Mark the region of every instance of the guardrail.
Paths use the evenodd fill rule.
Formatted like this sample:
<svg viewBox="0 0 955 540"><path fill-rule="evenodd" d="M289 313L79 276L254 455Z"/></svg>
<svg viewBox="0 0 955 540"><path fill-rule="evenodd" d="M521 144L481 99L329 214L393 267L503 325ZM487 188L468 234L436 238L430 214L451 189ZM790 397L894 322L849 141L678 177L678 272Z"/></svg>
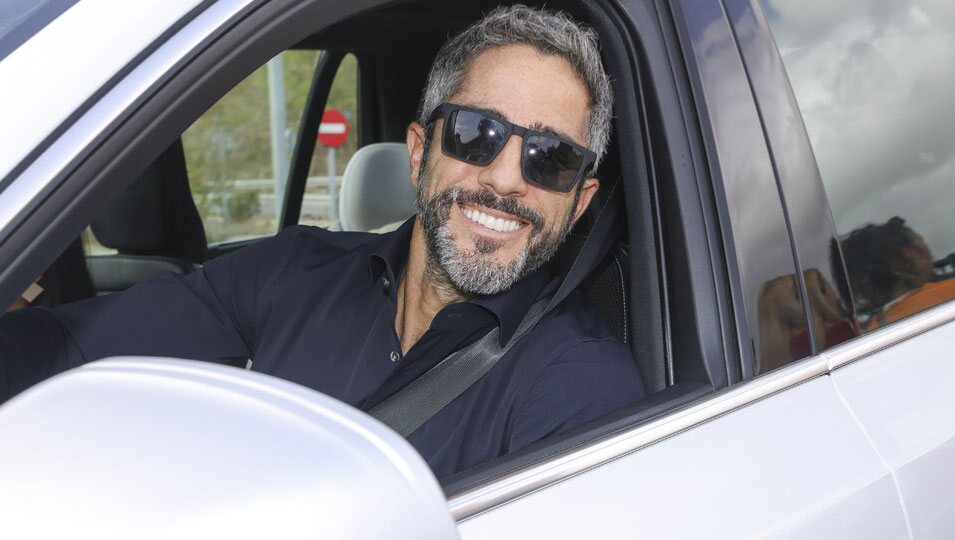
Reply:
<svg viewBox="0 0 955 540"><path fill-rule="evenodd" d="M230 182L233 189L241 190L250 189L256 189L273 190L276 182L272 179L241 179ZM306 187L328 187L329 176L316 176L307 178ZM341 187L341 176L335 176L337 187Z"/></svg>
<svg viewBox="0 0 955 540"><path fill-rule="evenodd" d="M275 183L274 179L240 179L228 183L233 190L259 190L258 196L259 206L259 215L272 215L276 214L277 204L274 193ZM301 215L302 217L314 219L331 219L332 214L330 197L328 193L312 193L306 192L303 197ZM306 188L327 188L329 184L329 176L316 176L307 178ZM340 188L342 176L335 176L336 187Z"/></svg>

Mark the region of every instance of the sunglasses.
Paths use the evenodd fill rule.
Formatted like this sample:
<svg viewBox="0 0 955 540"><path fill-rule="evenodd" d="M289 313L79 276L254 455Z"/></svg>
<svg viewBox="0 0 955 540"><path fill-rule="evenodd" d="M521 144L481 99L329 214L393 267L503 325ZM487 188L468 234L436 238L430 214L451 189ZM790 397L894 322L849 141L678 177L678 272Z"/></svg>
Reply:
<svg viewBox="0 0 955 540"><path fill-rule="evenodd" d="M445 120L441 140L444 153L461 161L480 166L489 166L505 146L512 134L522 137L521 164L522 176L528 182L545 189L565 193L570 191L591 169L596 160L596 154L591 150L553 134L529 129L515 124L482 110L448 103L444 103L437 107L428 120L429 125L442 116Z"/></svg>

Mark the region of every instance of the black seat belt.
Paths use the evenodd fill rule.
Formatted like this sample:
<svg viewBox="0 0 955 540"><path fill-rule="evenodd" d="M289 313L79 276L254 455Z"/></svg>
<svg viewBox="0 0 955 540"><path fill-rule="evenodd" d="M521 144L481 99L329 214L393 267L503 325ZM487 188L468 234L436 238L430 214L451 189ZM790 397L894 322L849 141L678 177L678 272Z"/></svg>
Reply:
<svg viewBox="0 0 955 540"><path fill-rule="evenodd" d="M533 304L508 342L502 346L500 342L500 330L497 326L487 334L472 344L451 354L422 375L367 412L406 438L481 378L524 336L548 313L581 284L595 266L609 251L616 240L618 231L615 227L622 202L613 196L620 182L616 181L612 187L604 205L593 226L589 235L560 286L553 296L540 300Z"/></svg>

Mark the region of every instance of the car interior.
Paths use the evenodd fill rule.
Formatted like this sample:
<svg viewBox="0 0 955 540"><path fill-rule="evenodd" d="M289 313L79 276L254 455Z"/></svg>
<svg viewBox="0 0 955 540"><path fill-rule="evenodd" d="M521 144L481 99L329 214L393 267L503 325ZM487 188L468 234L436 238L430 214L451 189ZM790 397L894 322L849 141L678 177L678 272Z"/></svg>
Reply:
<svg viewBox="0 0 955 540"><path fill-rule="evenodd" d="M739 377L724 355L705 351L700 311L689 269L696 256L687 245L687 219L678 201L673 162L664 145L652 144L669 123L655 94L654 78L661 77L642 64L639 35L605 2L547 1L547 8L563 10L592 25L600 33L605 64L614 83L615 117L610 149L597 174L602 187L587 213L550 263L553 272L566 275L604 205L622 205L615 243L582 286L614 335L629 346L646 384L646 398L612 414L442 481L449 495L649 419L723 387ZM291 49L322 51L294 139L281 214L281 228L299 224L309 168L315 150L317 129L338 67L347 53L355 56L358 66L358 150L346 166L341 188L339 229L380 231L413 215L414 193L408 175L405 129L416 117L421 91L434 56L444 40L498 4L490 1L454 3L426 0L395 3L349 16L295 43ZM192 196L181 137L177 137L141 170L125 179L123 190L101 206L89 226L98 243L115 252L86 256L96 294L112 294L163 272L188 273L212 258L248 245L258 238L208 244L203 222Z"/></svg>

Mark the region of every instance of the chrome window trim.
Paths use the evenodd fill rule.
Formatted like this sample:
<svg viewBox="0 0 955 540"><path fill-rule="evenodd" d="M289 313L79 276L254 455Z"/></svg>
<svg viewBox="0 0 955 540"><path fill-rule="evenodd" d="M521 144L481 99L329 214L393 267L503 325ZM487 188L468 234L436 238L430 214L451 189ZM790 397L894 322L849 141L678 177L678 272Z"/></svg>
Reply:
<svg viewBox="0 0 955 540"><path fill-rule="evenodd" d="M134 69L110 90L23 171L7 188L0 192L0 231L5 231L16 218L50 183L63 170L106 129L138 100L147 89L158 81L191 51L255 0L220 0L200 13Z"/></svg>
<svg viewBox="0 0 955 540"><path fill-rule="evenodd" d="M448 502L454 520L460 522L648 446L807 381L896 344L955 320L955 300L941 305L838 346L817 356L807 358L754 379L733 386L699 401L669 412L665 416L626 428L599 438L583 446L566 450L546 460L516 469L503 476L472 487L450 498Z"/></svg>
<svg viewBox="0 0 955 540"><path fill-rule="evenodd" d="M826 358L830 372L834 370L878 352L884 349L955 320L955 299L949 301L907 318L890 324L860 338L839 345L821 353L822 357Z"/></svg>

